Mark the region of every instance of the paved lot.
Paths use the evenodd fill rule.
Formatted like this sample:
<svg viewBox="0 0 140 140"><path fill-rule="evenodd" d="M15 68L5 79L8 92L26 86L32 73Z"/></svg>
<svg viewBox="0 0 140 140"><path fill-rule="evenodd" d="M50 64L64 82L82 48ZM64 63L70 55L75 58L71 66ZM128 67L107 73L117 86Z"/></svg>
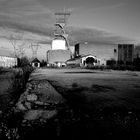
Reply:
<svg viewBox="0 0 140 140"><path fill-rule="evenodd" d="M129 109L139 109L140 107L140 72L122 71L100 71L96 70L76 69L37 69L35 73L31 74L37 79L46 79L54 86L56 90L72 103L83 107L83 104L85 104L86 109L91 108L92 108L91 105L95 107L95 108L114 107L125 107Z"/></svg>

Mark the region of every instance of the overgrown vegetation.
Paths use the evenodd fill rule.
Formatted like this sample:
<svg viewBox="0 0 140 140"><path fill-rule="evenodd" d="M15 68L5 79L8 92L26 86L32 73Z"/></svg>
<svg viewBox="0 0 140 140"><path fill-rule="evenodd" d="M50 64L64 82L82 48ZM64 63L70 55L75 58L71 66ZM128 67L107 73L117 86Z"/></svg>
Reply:
<svg viewBox="0 0 140 140"><path fill-rule="evenodd" d="M19 120L18 115L17 118L13 112L12 107L14 106L20 96L24 91L26 87L26 84L28 80L30 73L34 70L30 65L29 60L25 57L20 59L19 67L11 70L13 72L13 76L9 79L10 86L8 92L9 92L7 97L6 95L6 99L8 97L9 102L5 103L4 107L5 107L1 113L0 114L0 139L4 140L11 139L18 139L18 129L17 127L13 128L13 125L17 124Z"/></svg>
<svg viewBox="0 0 140 140"><path fill-rule="evenodd" d="M126 60L125 64L123 61L118 61L117 63L117 61L113 59L109 60L107 60L107 68L106 66L107 69L120 70L127 70L136 71L140 71L140 58L136 58L132 61L134 62L127 62Z"/></svg>
<svg viewBox="0 0 140 140"><path fill-rule="evenodd" d="M0 74L7 72L9 69L1 67L0 68Z"/></svg>

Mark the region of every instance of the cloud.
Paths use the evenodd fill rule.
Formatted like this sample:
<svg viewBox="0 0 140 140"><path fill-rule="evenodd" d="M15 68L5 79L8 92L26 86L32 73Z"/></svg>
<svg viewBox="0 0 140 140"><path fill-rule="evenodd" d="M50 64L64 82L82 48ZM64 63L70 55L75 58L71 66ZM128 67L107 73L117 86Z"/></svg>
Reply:
<svg viewBox="0 0 140 140"><path fill-rule="evenodd" d="M9 32L8 28L10 29L14 29L13 32L14 34L15 30L20 30L26 32L29 39L31 39L31 35L30 37L29 35L30 31L31 33L40 35L40 37L38 35L38 39L36 38L34 39L40 41L40 38L42 42L42 36L48 36L46 40L45 39L45 43L47 39L47 43L49 41L51 36L53 35L53 31L52 27L54 22L54 17L52 11L47 7L42 5L36 0L0 0L0 27L1 27L6 30L4 31L7 32ZM5 36L5 38L8 38L8 33ZM2 38L4 38L4 35L1 35ZM13 33L11 32L10 32L11 34ZM29 33L27 33L28 31ZM43 41L44 43L44 40Z"/></svg>
<svg viewBox="0 0 140 140"><path fill-rule="evenodd" d="M0 1L0 23L9 22L13 23L14 22L20 24L31 25L35 25L46 26L52 24L54 21L53 13L51 11L48 7L44 6L39 4L38 1L34 0L6 0L4 1Z"/></svg>
<svg viewBox="0 0 140 140"><path fill-rule="evenodd" d="M124 37L110 33L109 32L97 29L89 28L70 27L68 30L69 34L69 41L70 39L72 43L81 42L86 42L96 44L102 44L111 45L113 44L124 43L133 41L135 41L129 38Z"/></svg>
<svg viewBox="0 0 140 140"><path fill-rule="evenodd" d="M0 27L2 27L5 29L7 28L16 29L11 31L20 30L26 32L26 40L33 39L44 44L49 42L52 40L53 36L53 27L55 19L52 10L47 7L41 3L40 2L39 0L0 0ZM69 39L71 45L72 45L78 42L87 42L97 44L116 44L116 43L132 41L133 40L123 37L119 36L109 33L108 32L96 29L83 27L84 28L76 27L68 27L67 31L69 34L68 40ZM8 33L0 36L3 37L8 38ZM32 35L31 37L30 33L35 34L34 36Z"/></svg>

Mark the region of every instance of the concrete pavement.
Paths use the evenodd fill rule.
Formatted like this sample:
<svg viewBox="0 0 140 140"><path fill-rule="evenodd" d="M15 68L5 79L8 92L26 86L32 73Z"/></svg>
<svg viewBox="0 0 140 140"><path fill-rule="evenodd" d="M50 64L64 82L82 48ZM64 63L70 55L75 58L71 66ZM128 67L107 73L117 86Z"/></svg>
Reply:
<svg viewBox="0 0 140 140"><path fill-rule="evenodd" d="M64 103L65 105L65 100L50 84L46 79L40 79L36 78L37 76L37 72L36 70L31 76L27 85L26 91L20 97L15 109L17 112L21 112L24 114L23 121L23 122L30 121L35 121L37 120L46 121L49 119L56 117L59 109L60 111Z"/></svg>

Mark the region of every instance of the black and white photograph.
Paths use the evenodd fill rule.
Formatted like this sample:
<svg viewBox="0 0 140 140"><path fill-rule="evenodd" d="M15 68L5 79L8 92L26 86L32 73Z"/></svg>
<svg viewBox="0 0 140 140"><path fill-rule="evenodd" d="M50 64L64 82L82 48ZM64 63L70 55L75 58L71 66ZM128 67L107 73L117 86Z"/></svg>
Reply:
<svg viewBox="0 0 140 140"><path fill-rule="evenodd" d="M0 0L0 140L57 140L122 140L140 140L140 0Z"/></svg>

